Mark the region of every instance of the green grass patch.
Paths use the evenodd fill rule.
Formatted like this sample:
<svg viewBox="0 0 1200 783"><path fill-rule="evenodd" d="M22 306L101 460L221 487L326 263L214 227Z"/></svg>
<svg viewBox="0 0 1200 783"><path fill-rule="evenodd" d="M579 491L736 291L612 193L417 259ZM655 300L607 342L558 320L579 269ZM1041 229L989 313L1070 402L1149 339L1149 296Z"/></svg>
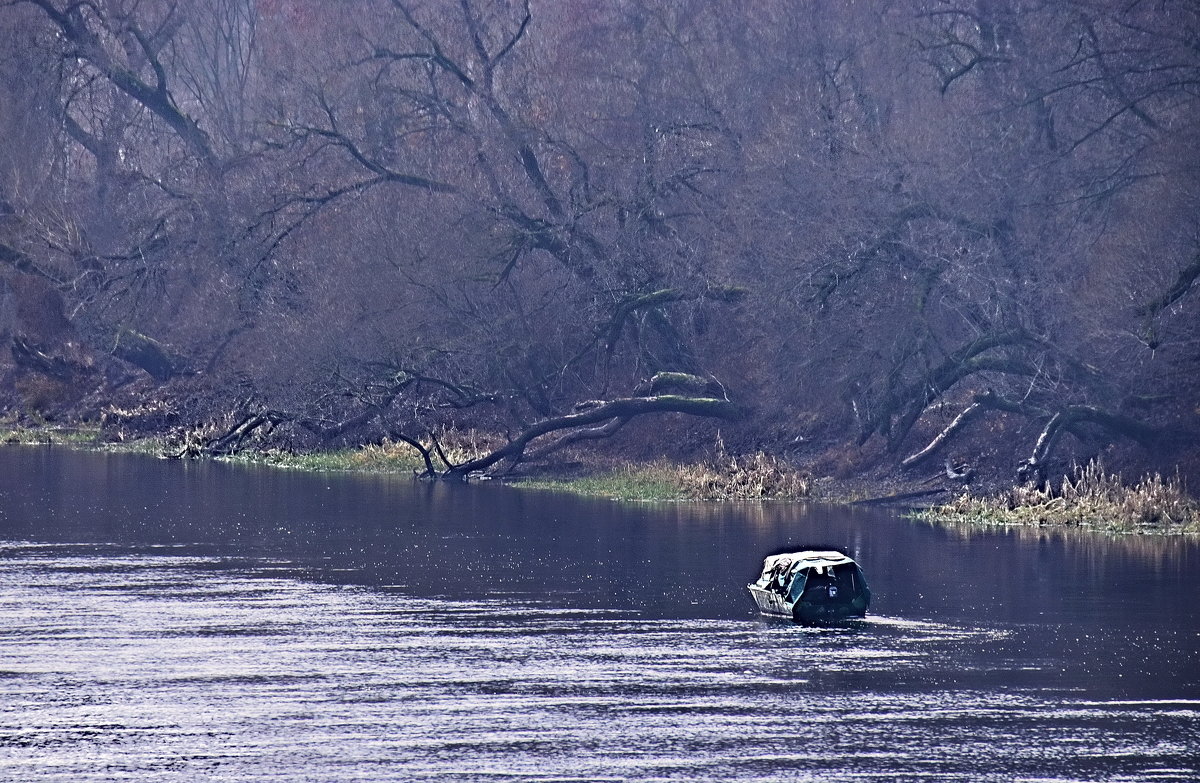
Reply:
<svg viewBox="0 0 1200 783"><path fill-rule="evenodd" d="M590 476L567 479L529 479L518 482L520 487L563 491L627 501L772 499L792 500L808 497L811 486L809 480L781 462L765 454L759 453L745 457L735 458L723 457L708 464L678 464L665 461L624 466L614 470Z"/></svg>
<svg viewBox="0 0 1200 783"><path fill-rule="evenodd" d="M514 483L521 488L559 491L624 501L652 501L689 499L685 488L679 480L674 467L662 462L649 465L626 466L600 474L567 479L523 479Z"/></svg>
<svg viewBox="0 0 1200 783"><path fill-rule="evenodd" d="M424 464L415 450L405 444L385 443L381 445L371 445L355 448L324 452L298 453L277 450L241 452L221 459L232 463L270 465L275 467L316 472L410 473L415 470L423 470Z"/></svg>
<svg viewBox="0 0 1200 783"><path fill-rule="evenodd" d="M25 445L48 444L84 446L99 443L100 431L99 426L69 426L41 425L34 427L10 426L0 425L0 443Z"/></svg>

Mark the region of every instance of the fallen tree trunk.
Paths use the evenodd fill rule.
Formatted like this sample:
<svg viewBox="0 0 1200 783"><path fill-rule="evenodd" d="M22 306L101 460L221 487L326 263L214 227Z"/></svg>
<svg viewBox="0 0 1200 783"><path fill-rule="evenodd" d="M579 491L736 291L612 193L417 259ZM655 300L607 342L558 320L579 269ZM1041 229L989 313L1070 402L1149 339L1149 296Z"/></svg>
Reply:
<svg viewBox="0 0 1200 783"><path fill-rule="evenodd" d="M901 466L906 468L915 465L931 456L943 445L978 412L984 409L983 402L976 400L956 416L945 429L941 432L923 449L913 454L901 461Z"/></svg>
<svg viewBox="0 0 1200 783"><path fill-rule="evenodd" d="M604 437L616 431L621 425L613 424L611 420L625 420L651 413L682 413L696 416L726 419L736 419L744 413L741 407L725 399L671 395L623 398L598 402L593 406L578 412L546 419L530 426L506 444L481 457L448 468L441 476L445 478L464 478L472 473L482 472L503 461L510 461L510 468L522 460L530 444L537 439L554 432L605 424L590 431L582 430L575 439L587 437Z"/></svg>
<svg viewBox="0 0 1200 783"><path fill-rule="evenodd" d="M1092 405L1071 405L1055 410L1047 410L1031 404L1007 399L990 390L984 393L975 395L970 404L922 449L901 461L900 465L905 468L917 465L938 451L971 419L985 409L999 410L1045 421L1029 458L1021 462L1017 470L1017 478L1023 482L1044 483L1047 463L1064 430L1078 435L1085 434L1079 425L1094 424L1118 436L1129 438L1147 447L1161 438L1162 434L1158 429L1125 415L1111 412Z"/></svg>
<svg viewBox="0 0 1200 783"><path fill-rule="evenodd" d="M896 451L929 404L962 380L977 373L990 372L1009 374L1028 375L1034 373L1031 365L1019 357L983 355L994 350L1013 347L1037 341L1021 329L988 334L974 339L946 357L940 365L931 369L918 380L900 388L892 387L880 403L871 412L858 437L858 444L863 445L876 431L886 436L889 451Z"/></svg>
<svg viewBox="0 0 1200 783"><path fill-rule="evenodd" d="M610 437L636 416L654 413L675 413L732 420L741 416L744 409L727 399L719 382L682 373L660 373L637 388L640 396L580 403L572 413L547 418L527 427L502 447L458 465L451 462L432 433L423 438L403 431L400 427L383 422L381 426L393 439L406 443L418 451L426 467L421 476L461 479L507 461L510 469L528 457L542 458L574 442ZM365 408L355 415L335 423L261 407L249 408L245 402L232 424L215 436L201 437L195 432L178 452L170 455L177 458L231 455L242 448L255 433L271 433L279 424L295 424L327 442L384 418L400 394L418 382L429 381L458 395L450 407L495 401L496 395L470 395L461 387L406 372L373 390ZM538 441L551 433L561 433L557 438ZM434 463L435 456L445 468L439 472ZM680 394L664 393L668 389L682 390Z"/></svg>
<svg viewBox="0 0 1200 783"><path fill-rule="evenodd" d="M1046 481L1046 468L1050 455L1064 430L1070 430L1077 424L1087 422L1096 424L1118 435L1132 439L1145 446L1154 442L1159 436L1158 430L1132 418L1087 405L1074 405L1062 409L1054 413L1047 422L1036 442L1031 456L1018 467L1017 476L1020 481L1041 484Z"/></svg>
<svg viewBox="0 0 1200 783"><path fill-rule="evenodd" d="M431 451L417 440L401 432L395 430L389 429L389 436L414 448L421 456L425 465L425 471L418 476L423 477L429 477L436 476L437 472L431 457Z"/></svg>
<svg viewBox="0 0 1200 783"><path fill-rule="evenodd" d="M1015 413L1030 417L1048 419L1053 415L1049 412L1026 403L1015 402L1001 397L990 390L974 395L970 404L962 411L924 448L901 461L901 466L906 468L916 465L934 454L973 418L982 411L989 409Z"/></svg>
<svg viewBox="0 0 1200 783"><path fill-rule="evenodd" d="M268 434L279 424L291 421L293 417L279 411L268 409L242 414L233 425L217 436L206 439L200 439L194 434L187 437L183 446L176 452L169 453L165 456L174 459L227 456L237 453L245 441L261 428L265 427Z"/></svg>
<svg viewBox="0 0 1200 783"><path fill-rule="evenodd" d="M920 498L928 497L939 494L943 494L950 491L948 488L942 487L931 489L909 491L885 496L856 500L849 504L854 506L863 505L882 505L903 502Z"/></svg>
<svg viewBox="0 0 1200 783"><path fill-rule="evenodd" d="M541 459L573 443L589 440L596 440L610 437L630 421L631 417L617 417L604 424L594 427L579 429L564 435L531 451L526 454L526 459Z"/></svg>

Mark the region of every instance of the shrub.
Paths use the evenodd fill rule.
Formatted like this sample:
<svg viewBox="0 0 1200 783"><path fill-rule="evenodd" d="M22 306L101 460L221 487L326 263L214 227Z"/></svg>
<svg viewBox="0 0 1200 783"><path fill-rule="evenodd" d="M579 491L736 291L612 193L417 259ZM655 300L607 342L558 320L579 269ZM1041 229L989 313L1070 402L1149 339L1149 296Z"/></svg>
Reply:
<svg viewBox="0 0 1200 783"><path fill-rule="evenodd" d="M698 499L722 500L739 499L763 499L770 498L793 499L809 496L811 488L809 479L775 457L760 451L744 457L729 457L723 454L713 463L679 467L680 481L686 495Z"/></svg>

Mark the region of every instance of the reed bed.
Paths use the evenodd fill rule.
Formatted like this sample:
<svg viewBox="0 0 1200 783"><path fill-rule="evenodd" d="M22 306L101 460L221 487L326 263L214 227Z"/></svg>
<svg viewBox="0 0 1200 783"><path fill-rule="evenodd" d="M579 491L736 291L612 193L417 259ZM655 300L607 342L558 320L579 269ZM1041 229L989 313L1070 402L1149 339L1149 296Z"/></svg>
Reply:
<svg viewBox="0 0 1200 783"><path fill-rule="evenodd" d="M935 521L961 521L998 525L1067 526L1114 532L1200 532L1200 504L1189 496L1178 477L1169 480L1156 473L1128 485L1119 474L1106 472L1100 462L1092 461L1064 477L1057 486L1049 483L1042 488L1024 484L990 496L976 497L966 493L948 503L921 512L918 516Z"/></svg>

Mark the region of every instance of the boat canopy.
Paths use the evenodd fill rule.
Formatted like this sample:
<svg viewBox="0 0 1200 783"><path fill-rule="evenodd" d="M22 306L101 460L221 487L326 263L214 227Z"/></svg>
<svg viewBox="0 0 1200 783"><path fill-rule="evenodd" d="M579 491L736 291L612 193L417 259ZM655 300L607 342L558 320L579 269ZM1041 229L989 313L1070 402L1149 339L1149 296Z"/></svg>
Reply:
<svg viewBox="0 0 1200 783"><path fill-rule="evenodd" d="M781 572L792 572L805 569L814 568L821 574L827 568L854 562L851 558L840 552L834 551L826 551L806 550L792 553L785 553L769 556L764 561L761 581L769 580L773 574L777 574Z"/></svg>

